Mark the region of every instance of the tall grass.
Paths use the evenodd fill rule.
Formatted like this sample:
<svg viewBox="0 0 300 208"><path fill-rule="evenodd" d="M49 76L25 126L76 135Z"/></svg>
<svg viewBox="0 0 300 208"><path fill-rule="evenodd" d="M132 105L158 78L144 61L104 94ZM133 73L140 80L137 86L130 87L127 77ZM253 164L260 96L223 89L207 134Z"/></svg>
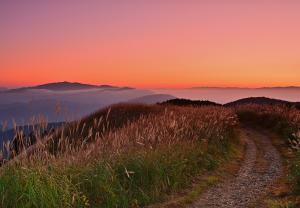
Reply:
<svg viewBox="0 0 300 208"><path fill-rule="evenodd" d="M241 121L250 124L270 129L280 134L285 140L285 142L289 143L290 147L297 151L300 146L297 148L297 144L300 140L300 110L292 107L288 107L284 105L263 105L251 104L249 105L242 105L236 108L237 115L238 115Z"/></svg>
<svg viewBox="0 0 300 208"><path fill-rule="evenodd" d="M214 169L231 154L232 146L236 141L234 137L234 130L237 120L233 111L222 107L204 107L198 108L186 107L138 106L127 108L123 106L121 111L112 114L108 108L106 114L100 115L94 114L89 124L85 123L78 124L74 123L71 132L66 133L62 129L52 135L41 145L28 155L16 159L1 169L0 184L0 207L137 207L146 205L160 200L169 193L179 190L192 182L193 177L205 171ZM115 128L109 126L109 122L112 115ZM141 112L134 116L130 113ZM89 130L84 130L87 125Z"/></svg>

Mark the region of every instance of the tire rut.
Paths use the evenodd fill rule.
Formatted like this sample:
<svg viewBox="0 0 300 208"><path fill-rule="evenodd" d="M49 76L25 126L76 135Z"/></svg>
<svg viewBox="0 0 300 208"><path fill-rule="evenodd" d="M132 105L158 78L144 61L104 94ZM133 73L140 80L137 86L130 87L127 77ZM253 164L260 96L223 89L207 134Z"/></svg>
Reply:
<svg viewBox="0 0 300 208"><path fill-rule="evenodd" d="M200 199L187 208L244 208L249 206L260 198L265 193L272 184L282 173L282 165L280 156L278 152L272 144L267 134L251 129L242 129L243 137L246 143L246 148L245 159L236 177L229 181L215 186L202 195Z"/></svg>

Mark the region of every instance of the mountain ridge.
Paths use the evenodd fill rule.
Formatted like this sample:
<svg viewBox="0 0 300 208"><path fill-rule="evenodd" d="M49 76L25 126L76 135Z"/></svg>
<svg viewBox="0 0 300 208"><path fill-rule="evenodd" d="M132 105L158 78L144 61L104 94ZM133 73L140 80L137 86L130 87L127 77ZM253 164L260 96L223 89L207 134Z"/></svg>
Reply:
<svg viewBox="0 0 300 208"><path fill-rule="evenodd" d="M185 106L191 106L195 107L206 106L221 106L223 105L215 102L214 102L206 100L193 100L187 99L177 98L175 99L169 100L159 103L161 105L168 105Z"/></svg>
<svg viewBox="0 0 300 208"><path fill-rule="evenodd" d="M167 101L168 100L176 99L176 97L168 94L149 94L151 95L147 95L143 96L128 100L127 102L132 103L138 103L149 104L153 104Z"/></svg>
<svg viewBox="0 0 300 208"><path fill-rule="evenodd" d="M130 90L135 88L127 87L121 87L109 85L96 85L88 84L77 82L72 82L64 81L62 82L52 82L34 86L24 87L17 88L13 89L5 90L2 92L9 92L11 93L16 92L20 92L28 90L36 90L34 89L41 90L60 91L64 91L81 90L96 89L115 90Z"/></svg>
<svg viewBox="0 0 300 208"><path fill-rule="evenodd" d="M255 88L247 87L207 87L203 86L205 87L196 87L184 88L187 89L199 89L197 90L202 89L222 89L226 90L227 88L227 90L231 89L244 90L264 90L269 89L267 90L274 89L295 89L300 90L300 86L283 86L267 87L259 87Z"/></svg>

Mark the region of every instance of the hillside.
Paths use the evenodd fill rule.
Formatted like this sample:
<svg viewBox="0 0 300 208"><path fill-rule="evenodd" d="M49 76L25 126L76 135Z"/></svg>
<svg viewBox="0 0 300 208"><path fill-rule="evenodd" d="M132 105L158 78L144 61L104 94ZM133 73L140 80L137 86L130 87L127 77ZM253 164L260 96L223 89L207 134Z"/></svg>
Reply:
<svg viewBox="0 0 300 208"><path fill-rule="evenodd" d="M236 122L233 111L222 108L201 108L170 106L166 108L160 105L141 105L123 104L113 106L97 112L77 122L73 122L57 130L51 137L41 138L44 144L38 144L24 153L17 156L16 160L11 161L10 165L2 167L0 181L0 205L7 207L19 207L23 204L27 204L31 207L66 207L70 204L74 207L143 207L161 200L169 193L173 193L193 183L199 175L216 169L219 164L225 163L224 158L230 158L234 151L230 148L237 144L233 132ZM214 145L205 146L207 142ZM23 193L33 193L24 196ZM184 163L180 158L184 158ZM23 186L18 184L28 184Z"/></svg>
<svg viewBox="0 0 300 208"><path fill-rule="evenodd" d="M272 143L273 135L254 128L246 121L253 120L255 124L265 128L277 128L284 133L281 140L287 144L286 138L297 138L295 131L300 126L299 110L286 105L287 101L275 100L267 98L248 98L237 101L239 108L223 107L219 104L207 101L195 101L183 99L172 99L156 105L132 104L116 104L95 112L77 121L67 123L48 134L33 133L34 138L43 141L27 149L26 154L19 153L22 148L13 149L23 142L13 142L9 149L14 152L18 166L4 166L0 182L4 188L0 190L0 195L5 195L9 190L10 196L2 199L4 203L14 207L20 203L34 203L44 207L49 204L49 198L53 198L55 207L63 207L69 203L78 206L87 201L91 207L131 207L135 202L139 208L167 199L167 193L172 194L182 193L182 189L195 184L208 191L204 193L193 190L182 198L178 199L178 203L185 203L186 199L196 207L220 207L224 204L239 205L246 208L251 201L259 200L261 193L268 191L269 185L279 186L274 182L281 177L282 170L287 169L281 161L281 156L276 150ZM21 197L19 193L27 192L33 189L38 193L46 192L46 196L23 198L21 202L12 199ZM20 192L14 190L17 184L29 183L29 180L34 180L34 184L22 187ZM60 196L64 196L68 200L61 205ZM239 127L237 117L247 127ZM77 197L77 193L83 193L87 198ZM233 165L234 170L221 168L226 167ZM176 207L171 200L169 207ZM47 192L49 188L53 188L55 192ZM72 193L73 197L68 198L68 193ZM35 127L35 132L40 132L39 128ZM297 177L291 171L290 176ZM219 182L219 188L213 188ZM254 165L263 163L262 167ZM241 192L246 183L247 188ZM255 104L247 108L249 103ZM208 173L211 178L205 178ZM289 148L284 145L280 148ZM159 203L156 207L162 207ZM5 167L15 167L10 169ZM60 193L58 197L55 193Z"/></svg>
<svg viewBox="0 0 300 208"><path fill-rule="evenodd" d="M96 121L109 115L108 119L101 121L101 128L113 130L121 127L128 122L132 122L142 116L161 112L162 108L144 105L142 104L148 104L159 103L160 106L182 106L191 107L214 106L222 106L222 105L209 101L205 101L182 99L169 99L174 97L169 95L161 94L157 94L153 95L148 95L129 100L127 103L133 103L131 104L116 104L97 111L89 115L88 114L97 109L96 106L91 106L83 113L77 115L77 119L84 116L82 119L66 124L63 128L67 137L72 138L80 137L79 135L86 137L90 134L95 136L95 131L89 131L89 129L94 129L93 124L96 119ZM55 121L64 121L65 112L61 112L60 116L56 111L57 102L53 100L44 100L25 105L21 103L10 104L8 105L0 105L0 118L4 118L4 121L13 118L18 118L18 115L28 120L34 115L34 112L38 112L36 115L46 114L48 120ZM262 97L253 97L239 100L225 105L227 107L243 106L248 104L269 105L284 105L290 107L299 103L293 103L286 101L273 99ZM73 103L64 102L59 104L60 109L73 109L73 113L69 110L67 112L75 116L75 112L81 112L79 111L87 105L76 105ZM59 138L61 132L59 131L55 137ZM81 129L84 127L84 131L80 131L74 129ZM17 122L21 122L23 120L16 120ZM167 101L159 102L166 99ZM75 142L82 142L79 140Z"/></svg>
<svg viewBox="0 0 300 208"><path fill-rule="evenodd" d="M163 109L156 106L151 106L140 104L116 104L97 111L77 121L66 123L62 128L57 130L57 131L47 143L51 149L52 152L54 146L54 152L61 148L56 145L60 142L62 132L64 132L66 138L71 138L64 140L71 146L75 146L82 143L84 139L88 142L94 141L97 134L102 135L106 133L111 132L123 127L129 123L138 120L141 116L145 116L153 114L159 114Z"/></svg>

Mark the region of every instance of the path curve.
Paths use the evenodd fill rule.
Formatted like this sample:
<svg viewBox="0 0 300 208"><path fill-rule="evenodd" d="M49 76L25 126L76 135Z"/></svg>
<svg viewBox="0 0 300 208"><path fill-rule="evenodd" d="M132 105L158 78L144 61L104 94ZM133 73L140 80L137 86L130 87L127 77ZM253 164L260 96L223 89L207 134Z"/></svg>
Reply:
<svg viewBox="0 0 300 208"><path fill-rule="evenodd" d="M272 184L282 173L282 164L280 155L272 144L268 135L263 132L247 128L246 128L242 130L242 138L244 138L246 143L246 148L245 159L236 177L229 181L218 185L210 189L200 197L200 199L193 204L188 206L190 208L243 208L247 207L259 199L268 189Z"/></svg>

